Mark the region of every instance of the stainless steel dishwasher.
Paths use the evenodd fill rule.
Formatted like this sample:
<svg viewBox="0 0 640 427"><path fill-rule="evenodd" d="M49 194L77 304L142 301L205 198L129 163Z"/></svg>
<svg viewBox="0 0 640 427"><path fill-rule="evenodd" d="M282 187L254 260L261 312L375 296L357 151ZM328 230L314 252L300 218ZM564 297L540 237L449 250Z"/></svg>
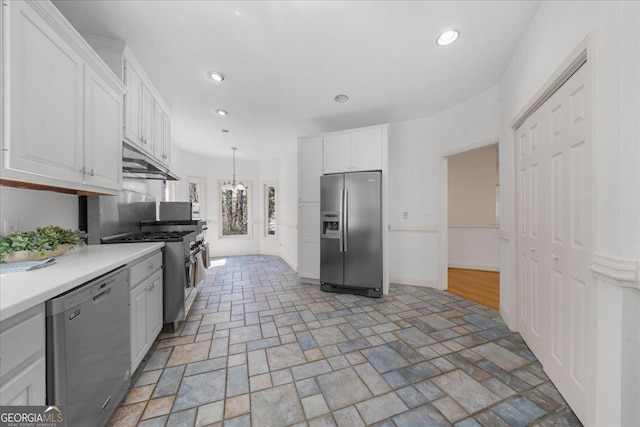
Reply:
<svg viewBox="0 0 640 427"><path fill-rule="evenodd" d="M128 388L130 381L130 332L128 298L129 270L122 267L46 302L47 351L47 404L61 407L66 425L71 427L80 426L101 426L105 424Z"/></svg>

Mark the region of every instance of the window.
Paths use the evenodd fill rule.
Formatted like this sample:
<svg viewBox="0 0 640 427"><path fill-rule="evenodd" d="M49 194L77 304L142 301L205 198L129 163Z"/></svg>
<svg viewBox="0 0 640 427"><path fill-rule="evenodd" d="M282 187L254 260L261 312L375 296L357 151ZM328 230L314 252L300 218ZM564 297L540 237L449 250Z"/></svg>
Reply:
<svg viewBox="0 0 640 427"><path fill-rule="evenodd" d="M189 200L192 204L192 219L205 219L205 204L204 195L206 194L205 189L205 180L202 178L188 177L188 188Z"/></svg>
<svg viewBox="0 0 640 427"><path fill-rule="evenodd" d="M277 186L276 182L268 182L264 184L265 217L265 236L268 237L275 238L277 234L277 195L276 197L277 190Z"/></svg>
<svg viewBox="0 0 640 427"><path fill-rule="evenodd" d="M230 236L250 236L249 185L242 186L241 189L235 189L229 184L220 183L220 205L221 223L220 233L221 237Z"/></svg>

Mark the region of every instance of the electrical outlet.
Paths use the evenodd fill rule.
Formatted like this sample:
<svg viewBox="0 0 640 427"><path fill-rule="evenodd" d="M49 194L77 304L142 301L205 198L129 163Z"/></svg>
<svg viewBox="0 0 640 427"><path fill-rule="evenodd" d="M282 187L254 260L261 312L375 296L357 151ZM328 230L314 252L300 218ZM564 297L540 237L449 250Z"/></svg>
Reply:
<svg viewBox="0 0 640 427"><path fill-rule="evenodd" d="M403 211L403 219L409 219L409 214L406 210L404 213Z"/></svg>
<svg viewBox="0 0 640 427"><path fill-rule="evenodd" d="M7 219L3 221L3 236L7 236L17 231L18 231L18 220L16 219Z"/></svg>

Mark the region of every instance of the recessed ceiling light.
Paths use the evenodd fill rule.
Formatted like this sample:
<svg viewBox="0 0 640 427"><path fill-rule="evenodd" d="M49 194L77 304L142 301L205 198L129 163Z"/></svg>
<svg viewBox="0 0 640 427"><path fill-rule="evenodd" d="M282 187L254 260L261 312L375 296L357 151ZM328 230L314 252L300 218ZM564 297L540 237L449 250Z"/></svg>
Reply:
<svg viewBox="0 0 640 427"><path fill-rule="evenodd" d="M229 113L226 110L218 109L216 111L217 114L223 116L225 116Z"/></svg>
<svg viewBox="0 0 640 427"><path fill-rule="evenodd" d="M437 38L436 43L437 45L441 46L445 46L450 44L456 41L461 33L459 31L454 29L455 30L449 30L444 32Z"/></svg>
<svg viewBox="0 0 640 427"><path fill-rule="evenodd" d="M343 103L347 101L349 99L347 95L343 94L339 94L334 97L334 101L339 103Z"/></svg>
<svg viewBox="0 0 640 427"><path fill-rule="evenodd" d="M217 82L221 82L225 80L225 76L220 72L216 71L210 71L208 74L209 77L213 80Z"/></svg>

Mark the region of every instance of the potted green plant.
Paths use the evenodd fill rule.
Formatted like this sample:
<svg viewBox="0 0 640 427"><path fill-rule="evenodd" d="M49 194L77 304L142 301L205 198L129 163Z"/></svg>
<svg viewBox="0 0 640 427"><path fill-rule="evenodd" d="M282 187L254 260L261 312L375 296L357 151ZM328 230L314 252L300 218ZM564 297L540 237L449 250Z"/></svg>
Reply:
<svg viewBox="0 0 640 427"><path fill-rule="evenodd" d="M46 226L38 228L34 231L21 232L21 231L15 232L7 236L0 237L0 262L4 263L30 261L40 260L62 255L77 245L82 245L85 243L86 235L83 231L64 229L58 226Z"/></svg>

